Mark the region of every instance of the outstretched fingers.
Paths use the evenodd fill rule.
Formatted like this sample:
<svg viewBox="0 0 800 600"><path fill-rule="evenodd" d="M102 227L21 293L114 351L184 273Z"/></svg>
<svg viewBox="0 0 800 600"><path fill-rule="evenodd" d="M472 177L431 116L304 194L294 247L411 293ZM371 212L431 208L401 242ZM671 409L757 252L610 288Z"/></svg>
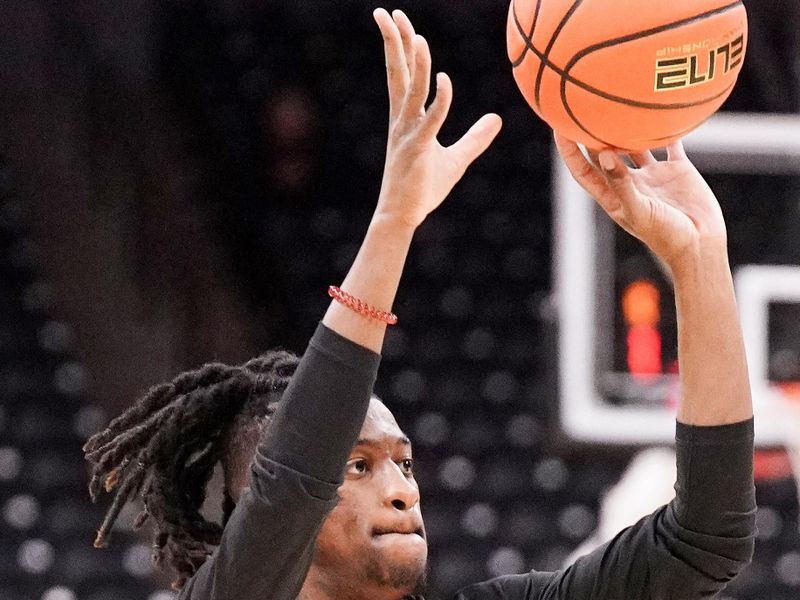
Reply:
<svg viewBox="0 0 800 600"><path fill-rule="evenodd" d="M396 23L385 9L379 8L374 11L373 16L380 30L384 40L384 46L390 107L390 117L393 119L398 116L403 107L403 103L409 83L409 72L400 31Z"/></svg>
<svg viewBox="0 0 800 600"><path fill-rule="evenodd" d="M414 27L410 20L402 10L397 9L392 12L392 16L400 32L404 51L409 78L413 77L415 64L414 59L414 51L413 40L416 34Z"/></svg>
<svg viewBox="0 0 800 600"><path fill-rule="evenodd" d="M429 46L425 38L420 35L415 35L413 40L414 58L414 64L413 75L410 81L410 87L407 92L404 106L401 115L401 119L413 119L417 117L422 117L425 113L425 103L429 95L431 68L431 58Z"/></svg>
<svg viewBox="0 0 800 600"><path fill-rule="evenodd" d="M460 175L487 149L499 132L502 126L502 121L499 115L491 113L483 116L456 142L446 149L453 159L456 170Z"/></svg>
<svg viewBox="0 0 800 600"><path fill-rule="evenodd" d="M453 96L452 83L448 75L440 72L436 76L436 95L433 101L427 110L425 120L422 129L423 135L433 137L437 136L449 112Z"/></svg>

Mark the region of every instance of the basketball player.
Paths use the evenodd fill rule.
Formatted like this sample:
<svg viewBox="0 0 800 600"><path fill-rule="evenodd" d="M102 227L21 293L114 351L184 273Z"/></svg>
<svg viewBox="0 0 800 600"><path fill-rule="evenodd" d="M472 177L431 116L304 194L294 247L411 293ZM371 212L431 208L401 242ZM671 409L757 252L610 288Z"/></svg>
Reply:
<svg viewBox="0 0 800 600"><path fill-rule="evenodd" d="M151 518L156 524L155 555L177 569L180 600L397 600L422 596L428 550L410 444L387 407L371 395L385 332L402 271L413 234L498 133L501 120L495 115L484 116L454 145L442 148L435 138L448 112L452 91L447 75L436 75L436 99L426 108L431 63L427 42L416 34L404 13L377 10L374 15L384 39L390 103L390 123L385 172L377 206L359 253L311 341L301 361L284 352L269 353L238 368L212 364L152 389L139 403L86 443L87 456L96 463L91 488L94 497L103 485L119 492L95 543L99 546L123 503L141 491L146 506L136 524ZM668 159L658 163L649 152L630 156L636 168L628 168L616 153L604 149L593 166L573 143L556 136L557 147L575 177L617 223L646 244L671 268L677 298L681 373L684 397L677 417L677 498L559 573L533 572L481 582L457 593L457 599L581 599L612 600L709 598L723 588L751 559L754 538L753 423L744 355L726 252L726 232L718 202L677 143L670 146ZM219 459L224 463L226 490L225 529L205 521L199 514L211 468ZM205 543L219 546L207 557Z"/></svg>

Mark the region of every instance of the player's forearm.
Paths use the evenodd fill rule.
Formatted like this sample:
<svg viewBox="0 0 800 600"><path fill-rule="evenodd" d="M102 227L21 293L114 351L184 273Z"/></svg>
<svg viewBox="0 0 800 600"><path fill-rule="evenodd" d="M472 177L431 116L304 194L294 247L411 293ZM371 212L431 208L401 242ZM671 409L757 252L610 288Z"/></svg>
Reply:
<svg viewBox="0 0 800 600"><path fill-rule="evenodd" d="M725 242L712 242L680 257L671 264L675 289L678 323L679 358L682 390L682 400L678 415L679 421L692 425L720 425L743 421L752 417L752 407L743 340L736 304Z"/></svg>
<svg viewBox="0 0 800 600"><path fill-rule="evenodd" d="M343 290L379 310L391 311L415 228L397 219L376 214L371 223L363 243L353 264L341 286ZM358 313L333 300L322 322L338 334L377 353L381 351L386 328L386 324Z"/></svg>

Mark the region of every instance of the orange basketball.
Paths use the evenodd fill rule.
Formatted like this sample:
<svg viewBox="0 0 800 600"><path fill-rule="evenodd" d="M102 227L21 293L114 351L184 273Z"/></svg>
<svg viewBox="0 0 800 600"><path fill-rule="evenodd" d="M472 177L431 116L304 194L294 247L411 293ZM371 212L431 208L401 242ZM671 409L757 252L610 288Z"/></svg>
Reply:
<svg viewBox="0 0 800 600"><path fill-rule="evenodd" d="M741 68L747 41L747 20L745 8L741 1L719 0L512 0L507 25L507 47L516 81L527 101L539 116L564 136L592 148L607 146L628 150L642 150L665 145L694 129L719 108L731 92Z"/></svg>

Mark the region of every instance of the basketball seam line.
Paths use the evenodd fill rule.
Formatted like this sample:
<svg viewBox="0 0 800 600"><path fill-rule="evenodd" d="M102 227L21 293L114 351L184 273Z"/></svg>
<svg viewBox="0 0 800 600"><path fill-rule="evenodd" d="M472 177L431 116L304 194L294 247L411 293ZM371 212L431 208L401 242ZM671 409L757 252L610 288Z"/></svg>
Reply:
<svg viewBox="0 0 800 600"><path fill-rule="evenodd" d="M549 56L561 32L569 20L574 14L579 6L582 4L583 0L576 0L561 20L551 37L545 50L541 60L534 88L534 97L535 103L541 112L540 93L540 88L545 68L550 63Z"/></svg>
<svg viewBox="0 0 800 600"><path fill-rule="evenodd" d="M663 104L642 102L610 94L594 87L569 74L546 58L543 53L534 46L531 39L527 37L515 13L513 13L515 24L526 46L522 59L526 55L528 50L532 52L548 67L565 80L589 92L615 102L632 106L657 110L688 108L709 102L719 97L718 95L692 102ZM721 14L742 4L740 0L729 5L671 24L672 27L717 14ZM511 66L515 69L521 62Z"/></svg>
<svg viewBox="0 0 800 600"><path fill-rule="evenodd" d="M527 39L531 40L535 34L535 30L538 20L542 0L537 0L537 2L529 34L527 35ZM512 69L519 65L524 59L528 50L527 44L522 50L521 54L516 60L512 61ZM516 22L516 9L515 0L512 0L512 12ZM524 32L522 37L525 37Z"/></svg>

